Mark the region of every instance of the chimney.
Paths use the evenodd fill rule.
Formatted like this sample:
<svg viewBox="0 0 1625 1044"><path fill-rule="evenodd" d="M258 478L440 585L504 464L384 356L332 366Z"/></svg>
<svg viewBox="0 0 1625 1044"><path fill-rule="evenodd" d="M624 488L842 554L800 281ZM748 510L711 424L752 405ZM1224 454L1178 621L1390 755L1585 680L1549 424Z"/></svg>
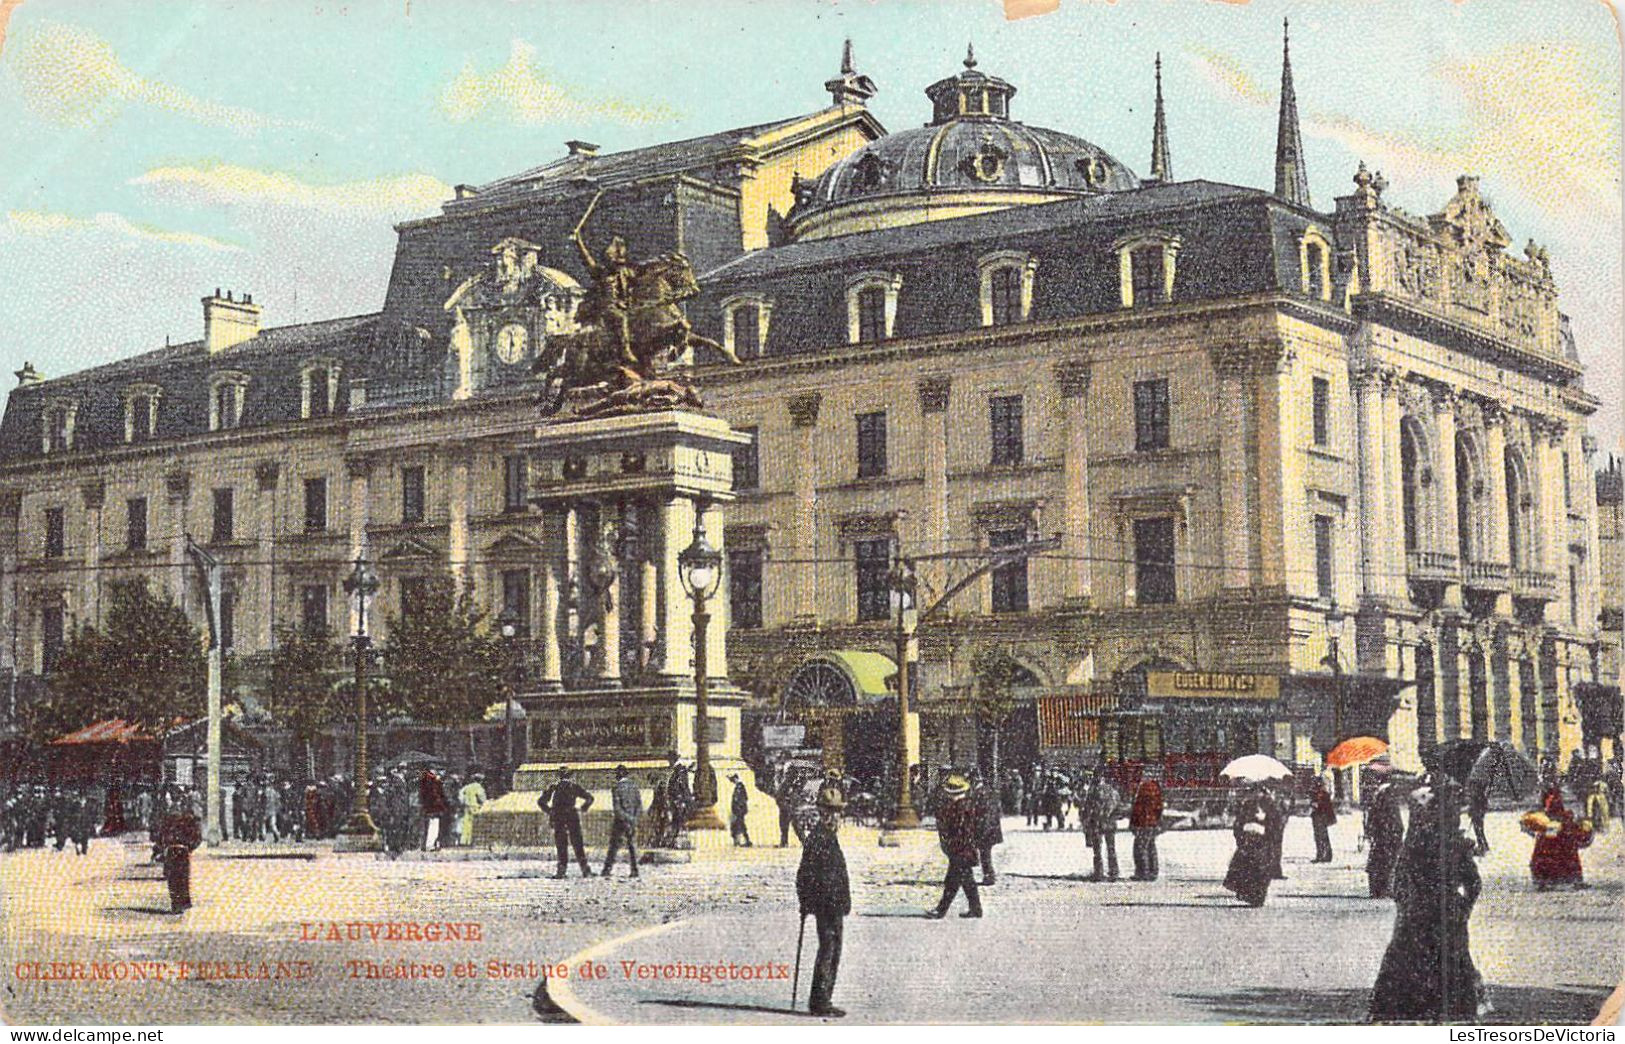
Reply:
<svg viewBox="0 0 1625 1044"><path fill-rule="evenodd" d="M598 154L600 146L594 143L580 140L570 140L565 143L570 155L575 156L592 157Z"/></svg>
<svg viewBox="0 0 1625 1044"><path fill-rule="evenodd" d="M222 297L218 287L213 295L202 299L204 310L204 340L207 351L211 354L227 349L254 338L260 331L261 308L253 303L251 294L244 294L241 300L235 300L233 292L229 291Z"/></svg>
<svg viewBox="0 0 1625 1044"><path fill-rule="evenodd" d="M36 369L31 361L25 361L23 368L14 372L19 386L26 386L40 383L44 378Z"/></svg>

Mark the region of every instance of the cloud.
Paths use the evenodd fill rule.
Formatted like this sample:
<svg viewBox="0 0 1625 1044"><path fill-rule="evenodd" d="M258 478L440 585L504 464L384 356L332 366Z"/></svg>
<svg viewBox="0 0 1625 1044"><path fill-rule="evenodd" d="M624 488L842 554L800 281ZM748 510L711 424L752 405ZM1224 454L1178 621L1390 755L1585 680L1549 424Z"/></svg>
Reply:
<svg viewBox="0 0 1625 1044"><path fill-rule="evenodd" d="M79 27L49 22L16 42L18 51L14 64L25 105L39 116L62 125L81 128L94 127L117 116L127 105L148 106L204 124L219 126L245 136L268 127L300 125L267 117L249 109L204 100L163 81L144 78L124 64L106 41Z"/></svg>
<svg viewBox="0 0 1625 1044"><path fill-rule="evenodd" d="M534 67L535 48L526 41L515 39L506 65L485 74L477 73L472 66L466 67L442 90L440 110L454 122L468 121L490 110L504 113L515 122L526 124L565 122L607 121L632 125L657 124L675 119L679 113L664 104L649 105L610 96L593 97L551 79L546 70Z"/></svg>
<svg viewBox="0 0 1625 1044"><path fill-rule="evenodd" d="M83 232L98 232L110 234L116 237L221 252L239 252L242 247L201 234L164 229L132 222L117 213L103 212L88 218L76 217L60 213L32 211L10 211L6 216L6 228L15 234L40 237Z"/></svg>
<svg viewBox="0 0 1625 1044"><path fill-rule="evenodd" d="M322 185L303 181L287 173L261 170L226 164L206 166L173 166L154 168L128 182L149 190L158 196L175 202L214 205L275 206L333 212L396 214L418 214L434 209L453 194L452 187L430 175L418 173Z"/></svg>

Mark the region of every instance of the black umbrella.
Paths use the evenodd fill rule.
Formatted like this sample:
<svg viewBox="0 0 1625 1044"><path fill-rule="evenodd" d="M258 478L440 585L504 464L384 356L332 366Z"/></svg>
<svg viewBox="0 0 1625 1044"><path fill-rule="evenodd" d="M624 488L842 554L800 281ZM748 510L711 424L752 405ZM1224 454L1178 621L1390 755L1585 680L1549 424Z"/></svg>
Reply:
<svg viewBox="0 0 1625 1044"><path fill-rule="evenodd" d="M1459 783L1466 783L1478 758L1489 745L1484 741L1468 739L1459 739L1444 743L1422 753L1421 758L1425 767L1436 773L1442 773Z"/></svg>
<svg viewBox="0 0 1625 1044"><path fill-rule="evenodd" d="M1475 761L1469 773L1469 781L1483 786L1487 794L1505 786L1509 797L1518 798L1534 791L1538 785L1539 774L1534 764L1523 754L1508 743L1502 741L1487 745Z"/></svg>

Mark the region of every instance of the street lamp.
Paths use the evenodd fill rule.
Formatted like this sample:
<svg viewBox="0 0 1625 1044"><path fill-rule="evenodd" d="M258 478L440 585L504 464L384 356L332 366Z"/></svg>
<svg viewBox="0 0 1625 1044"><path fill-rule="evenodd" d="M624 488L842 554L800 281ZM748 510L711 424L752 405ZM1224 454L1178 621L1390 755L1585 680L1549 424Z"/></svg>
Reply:
<svg viewBox="0 0 1625 1044"><path fill-rule="evenodd" d="M501 767L504 785L511 790L513 753L513 705L519 682L519 665L518 638L520 627L520 616L514 607L510 605L505 607L499 617L499 626L508 660L510 688L505 686L504 717L504 754Z"/></svg>
<svg viewBox="0 0 1625 1044"><path fill-rule="evenodd" d="M1328 748L1328 754L1343 737L1344 693L1344 679L1340 651L1340 642L1344 629L1345 617L1334 605L1325 620L1327 639L1327 653L1323 662L1331 671L1334 685L1333 702L1333 732L1332 741ZM1336 799L1340 802L1344 799L1344 783L1342 771L1333 768L1333 776Z"/></svg>
<svg viewBox="0 0 1625 1044"><path fill-rule="evenodd" d="M381 585L363 555L357 554L352 572L343 583L343 590L357 602L356 631L352 638L355 659L354 670L357 724L354 800L351 814L339 834L336 849L344 851L376 851L382 848L380 834L369 813L369 781L367 758L367 728L366 671L371 645L367 622L367 608Z"/></svg>
<svg viewBox="0 0 1625 1044"><path fill-rule="evenodd" d="M710 758L708 698L707 630L710 618L705 608L706 600L715 593L721 577L721 552L710 545L704 532L704 515L708 503L696 497L693 541L677 556L681 583L693 602L696 764L693 808L685 827L690 830L722 830L724 826L715 808L716 796Z"/></svg>
<svg viewBox="0 0 1625 1044"><path fill-rule="evenodd" d="M887 830L899 830L919 827L920 819L912 800L910 773L911 769L908 737L910 706L909 650L919 616L915 601L916 581L913 562L899 557L888 576L891 604L895 620L895 653L897 672L898 730L897 749L898 798Z"/></svg>

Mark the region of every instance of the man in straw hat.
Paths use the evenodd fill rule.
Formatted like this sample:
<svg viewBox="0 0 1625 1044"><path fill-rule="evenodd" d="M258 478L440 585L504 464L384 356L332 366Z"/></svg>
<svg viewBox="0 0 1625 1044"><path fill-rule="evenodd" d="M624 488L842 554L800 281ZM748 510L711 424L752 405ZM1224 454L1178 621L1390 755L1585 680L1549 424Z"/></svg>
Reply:
<svg viewBox="0 0 1625 1044"><path fill-rule="evenodd" d="M846 863L837 836L841 812L846 803L839 788L825 785L817 796L818 819L804 838L804 849L797 876L797 893L802 917L814 916L818 943L808 1010L817 1016L840 1017L846 1013L831 1003L840 960L844 919L851 911L850 887Z"/></svg>
<svg viewBox="0 0 1625 1044"><path fill-rule="evenodd" d="M941 786L941 799L936 812L940 846L949 859L941 901L926 915L938 919L945 917L960 889L964 890L970 908L960 916L979 919L983 914L974 872L980 857L977 838L979 824L975 804L968 799L971 789L969 781L961 774L949 774Z"/></svg>

